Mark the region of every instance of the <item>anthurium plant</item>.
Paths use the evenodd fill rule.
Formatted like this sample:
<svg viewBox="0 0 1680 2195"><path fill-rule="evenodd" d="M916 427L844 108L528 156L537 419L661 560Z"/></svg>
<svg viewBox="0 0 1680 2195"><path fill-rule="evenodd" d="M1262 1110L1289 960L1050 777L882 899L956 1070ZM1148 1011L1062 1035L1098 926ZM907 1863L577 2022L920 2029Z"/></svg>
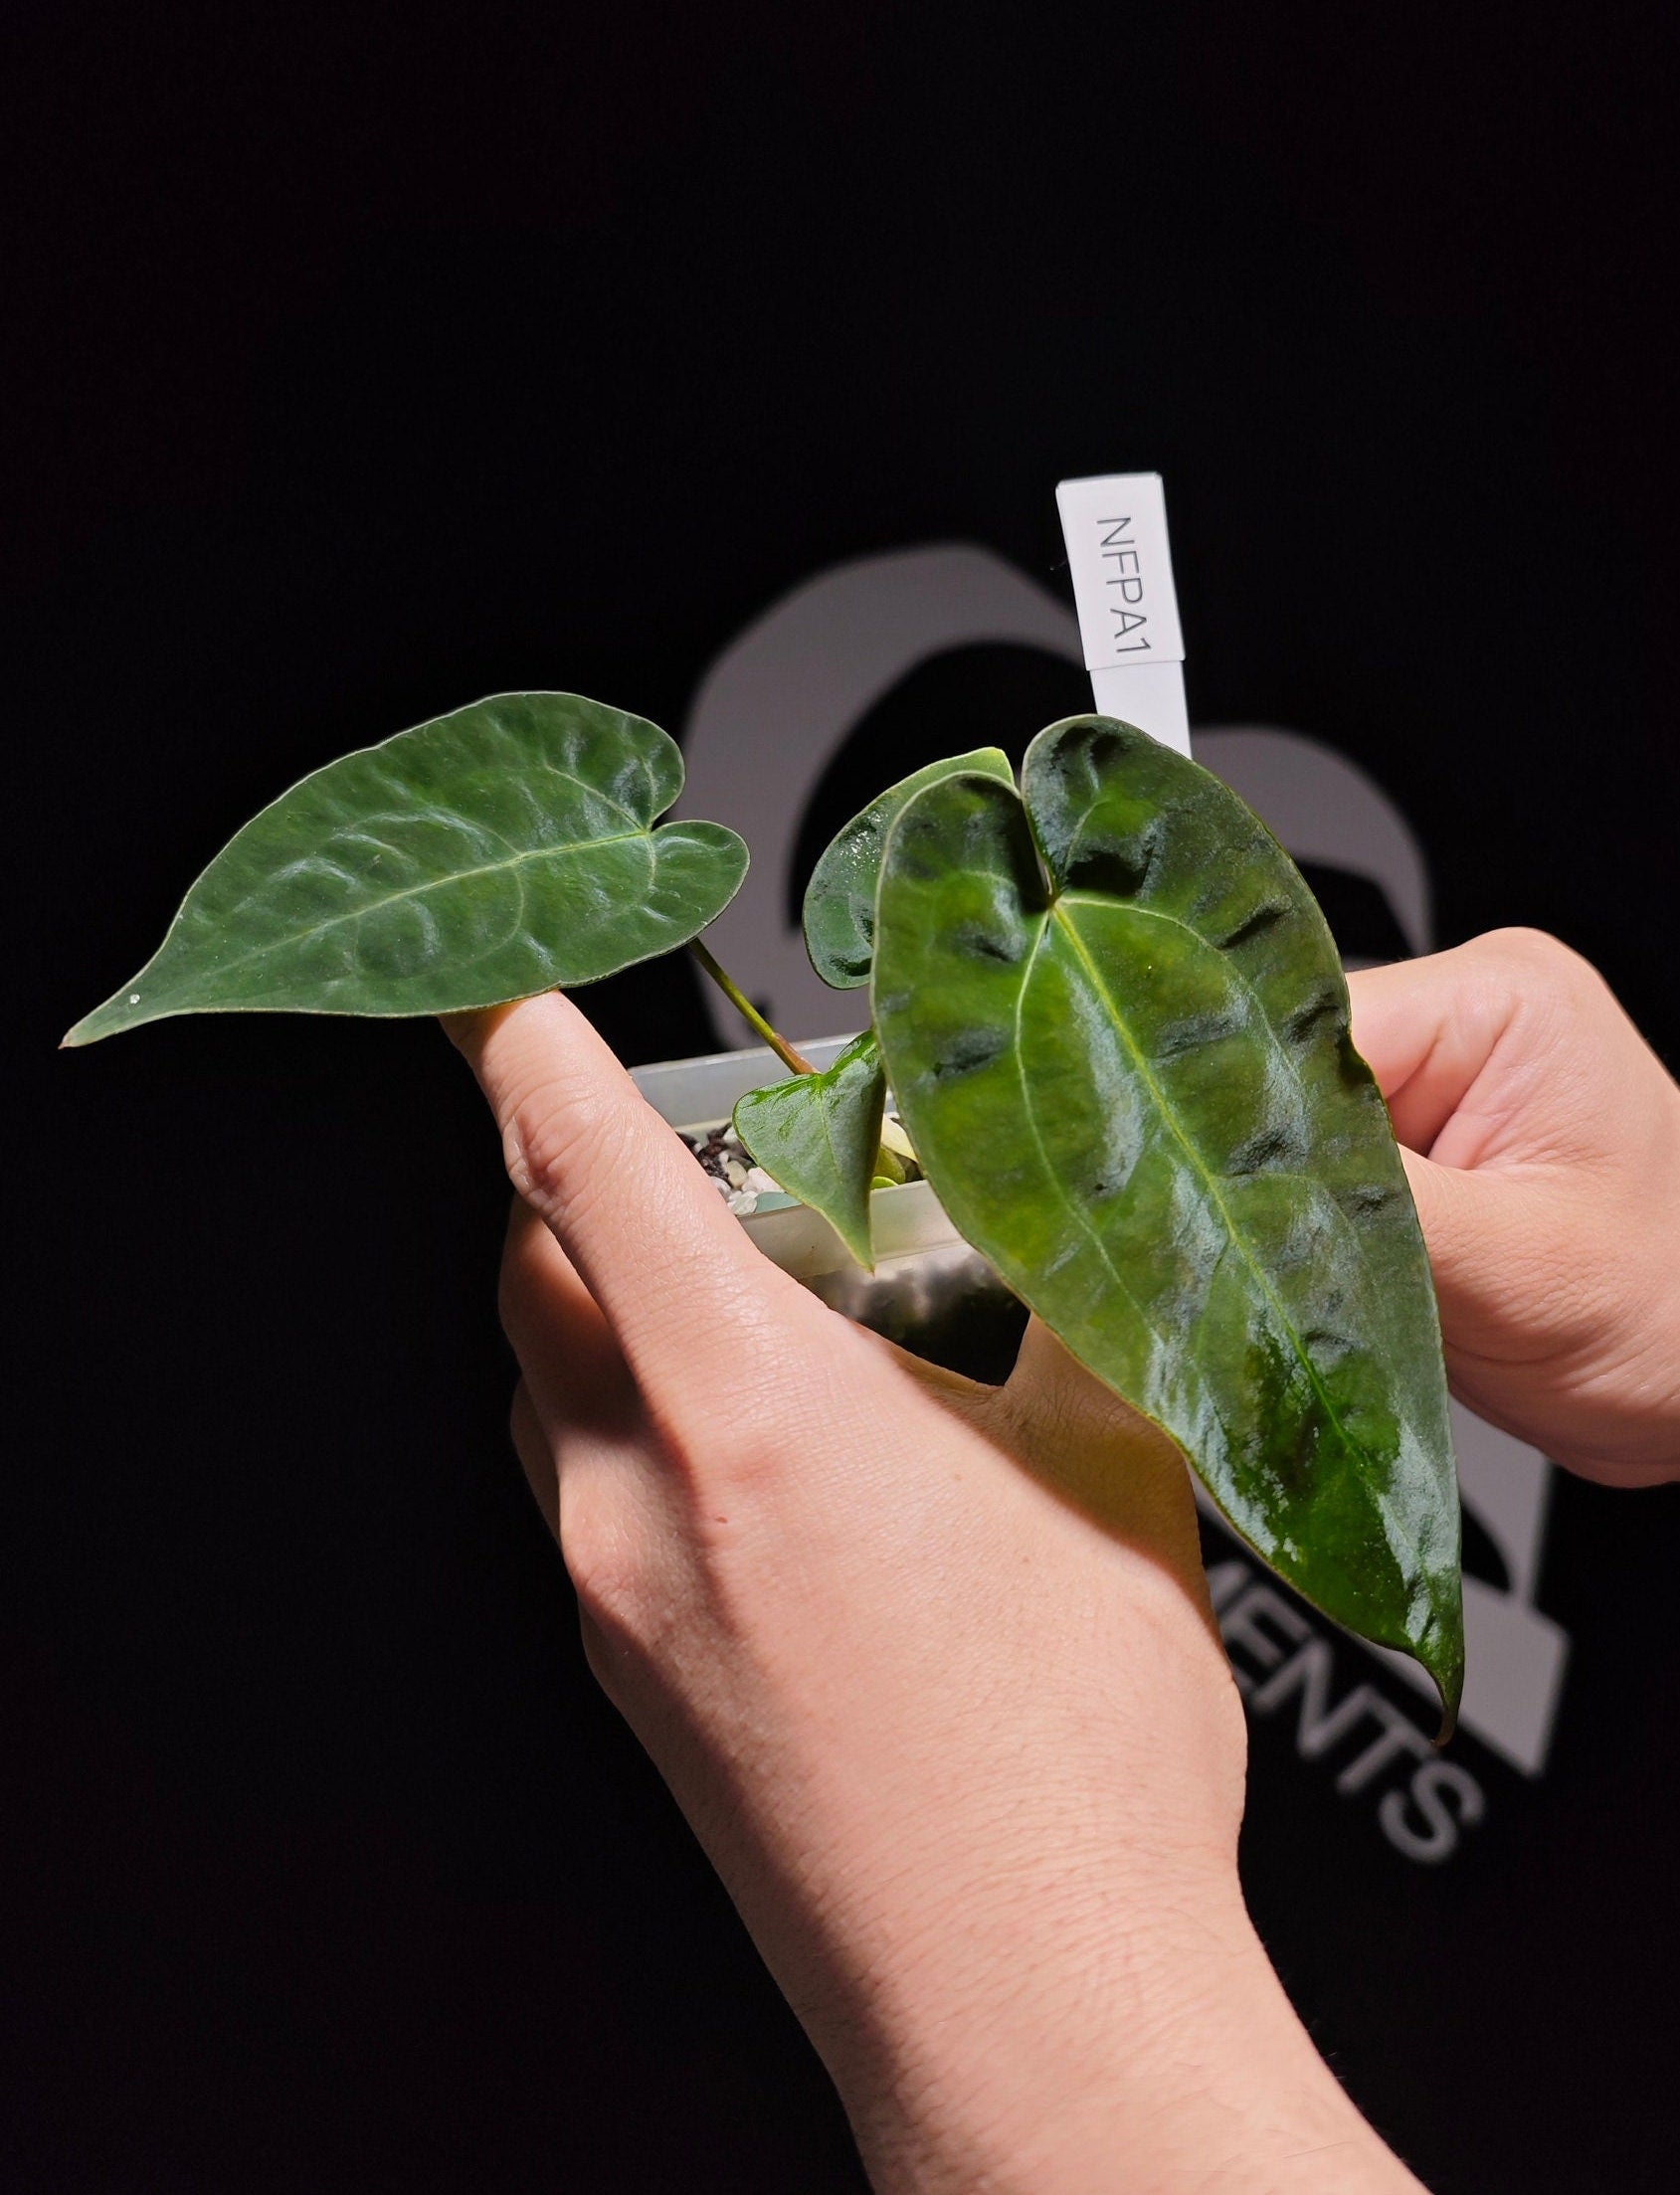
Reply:
<svg viewBox="0 0 1680 2195"><path fill-rule="evenodd" d="M1095 1375L1171 1434L1233 1529L1298 1592L1350 1631L1417 1657L1436 1682L1450 1731L1463 1681L1458 1503L1437 1313L1424 1246L1382 1095L1351 1041L1348 993L1329 928L1298 870L1254 815L1213 776L1130 726L1097 716L1067 719L1037 734L1018 777L1002 751L985 748L926 768L889 790L840 831L816 865L803 910L812 963L830 985L868 993L868 1027L821 1074L765 1023L700 939L742 883L749 853L734 831L706 822L659 822L683 784L680 750L649 721L574 695L539 691L490 697L334 762L301 781L241 829L193 885L155 956L66 1037L73 1046L185 1011L278 1010L378 1015L438 1014L585 984L687 945L794 1072L738 1105L734 1130L768 1177L828 1217L859 1263L869 1264L871 1196L918 1167L964 1236Z"/></svg>

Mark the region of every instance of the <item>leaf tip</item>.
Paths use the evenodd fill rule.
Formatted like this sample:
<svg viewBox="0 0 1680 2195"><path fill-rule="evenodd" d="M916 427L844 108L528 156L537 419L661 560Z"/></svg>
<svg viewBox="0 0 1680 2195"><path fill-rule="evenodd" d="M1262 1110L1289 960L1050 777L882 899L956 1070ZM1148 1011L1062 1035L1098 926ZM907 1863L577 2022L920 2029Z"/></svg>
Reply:
<svg viewBox="0 0 1680 2195"><path fill-rule="evenodd" d="M60 1040L59 1050L83 1048L130 1024L133 1006L138 1003L137 996L119 993L74 1024Z"/></svg>
<svg viewBox="0 0 1680 2195"><path fill-rule="evenodd" d="M866 1214L862 1233L850 1227L836 1227L845 1247L855 1262L866 1274L873 1275L875 1271L871 1231Z"/></svg>
<svg viewBox="0 0 1680 2195"><path fill-rule="evenodd" d="M1438 1690L1441 1704L1441 1720L1433 1742L1437 1749L1444 1747L1455 1734L1458 1724L1465 1672L1464 1654L1460 1644L1441 1664L1431 1663L1427 1665Z"/></svg>
<svg viewBox="0 0 1680 2195"><path fill-rule="evenodd" d="M77 1049L157 1018L192 1008L170 994L169 987L147 981L151 963L71 1027L61 1040L60 1049Z"/></svg>

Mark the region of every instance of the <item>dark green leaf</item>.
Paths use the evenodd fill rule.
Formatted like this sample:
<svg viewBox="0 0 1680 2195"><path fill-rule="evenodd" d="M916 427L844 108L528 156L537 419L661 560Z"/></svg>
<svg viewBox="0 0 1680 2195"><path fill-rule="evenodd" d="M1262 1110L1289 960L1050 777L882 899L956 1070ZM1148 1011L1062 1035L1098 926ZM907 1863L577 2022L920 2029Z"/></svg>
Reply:
<svg viewBox="0 0 1680 2195"><path fill-rule="evenodd" d="M947 778L907 805L889 838L879 884L873 1017L897 1103L933 1187L962 1232L1090 1369L1173 1434L1235 1529L1307 1599L1356 1633L1414 1654L1436 1679L1450 1727L1463 1679L1458 1507L1437 1317L1422 1239L1381 1094L1350 1041L1348 994L1328 930L1297 870L1260 823L1219 781L1138 731L1103 719L1075 719L1040 734L1024 766L1025 799L988 777Z"/></svg>
<svg viewBox="0 0 1680 2195"><path fill-rule="evenodd" d="M574 695L542 692L494 696L345 757L302 780L245 826L197 879L153 960L65 1039L79 1045L161 1016L199 1010L249 1009L404 1015L481 1006L559 987L586 984L688 941L725 907L746 873L746 847L732 831L703 822L652 825L681 790L682 762L676 744L650 722Z"/></svg>
<svg viewBox="0 0 1680 2195"><path fill-rule="evenodd" d="M867 1030L843 1050L829 1069L748 1094L735 1106L734 1128L756 1162L787 1191L828 1218L859 1264L873 1269L868 1199L879 1146L885 1080L874 1035Z"/></svg>
<svg viewBox="0 0 1680 2195"><path fill-rule="evenodd" d="M835 989L858 988L869 982L877 880L882 848L890 826L908 801L926 787L957 773L980 773L1013 785L1014 773L1006 755L996 748L987 748L933 764L909 776L877 798L835 836L817 863L804 898L803 919L808 953L818 974Z"/></svg>

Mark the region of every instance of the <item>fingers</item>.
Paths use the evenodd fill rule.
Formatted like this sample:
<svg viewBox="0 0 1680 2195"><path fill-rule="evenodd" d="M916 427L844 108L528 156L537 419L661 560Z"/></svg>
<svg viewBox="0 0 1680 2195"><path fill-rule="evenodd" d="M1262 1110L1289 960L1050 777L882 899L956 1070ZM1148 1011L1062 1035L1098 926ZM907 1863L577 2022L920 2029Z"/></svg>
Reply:
<svg viewBox="0 0 1680 2195"><path fill-rule="evenodd" d="M1533 1027L1537 1007L1557 982L1556 962L1574 961L1564 948L1537 933L1506 931L1437 955L1350 975L1354 1041L1371 1065L1388 1101L1431 1266L1452 1373L1480 1355L1511 1348L1510 1314L1523 1288L1535 1282L1555 1251L1526 1182L1493 1164L1534 1113L1536 1067Z"/></svg>
<svg viewBox="0 0 1680 2195"><path fill-rule="evenodd" d="M644 1385L661 1393L679 1382L707 1384L714 1367L752 1359L755 1336L773 1322L785 1353L790 1298L805 1295L761 1257L681 1143L636 1090L624 1069L581 1012L563 996L553 993L488 1011L446 1017L446 1028L473 1068L500 1128L509 1176L518 1193L554 1233Z"/></svg>
<svg viewBox="0 0 1680 2195"><path fill-rule="evenodd" d="M1567 1299L1570 1275L1553 1271L1560 1252L1547 1223L1543 1194L1526 1183L1435 1163L1404 1148L1401 1155L1428 1254L1450 1372L1456 1372L1458 1360L1511 1351L1513 1313L1536 1284L1557 1303Z"/></svg>
<svg viewBox="0 0 1680 2195"><path fill-rule="evenodd" d="M1484 935L1448 952L1350 975L1354 1041L1377 1074L1401 1144L1456 1169L1483 1165L1516 1149L1562 1157L1571 1127L1587 1127L1588 1144L1605 1098L1617 1099L1621 1075L1644 1077L1656 1062L1594 969L1556 939L1537 930L1509 929Z"/></svg>
<svg viewBox="0 0 1680 2195"><path fill-rule="evenodd" d="M522 1378L515 1389L510 1416L510 1431L515 1451L548 1530L559 1541L559 1493L556 1460L528 1390Z"/></svg>
<svg viewBox="0 0 1680 2195"><path fill-rule="evenodd" d="M520 1366L523 1386L539 1419L552 1427L564 1420L614 1433L627 1430L637 1414L638 1400L634 1383L612 1331L551 1231L517 1196L512 1203L501 1268L499 1302L502 1324Z"/></svg>
<svg viewBox="0 0 1680 2195"><path fill-rule="evenodd" d="M1398 1140L1409 1149L1427 1155L1483 1070L1513 1016L1516 1001L1508 966L1474 946L1349 974L1354 1043L1371 1067L1388 1102Z"/></svg>
<svg viewBox="0 0 1680 2195"><path fill-rule="evenodd" d="M621 1545L631 1536L657 1448L630 1372L611 1331L552 1235L537 1216L516 1201L508 1232L501 1282L501 1316L522 1368L509 1421L513 1444L545 1520L558 1541L581 1592L604 1540Z"/></svg>

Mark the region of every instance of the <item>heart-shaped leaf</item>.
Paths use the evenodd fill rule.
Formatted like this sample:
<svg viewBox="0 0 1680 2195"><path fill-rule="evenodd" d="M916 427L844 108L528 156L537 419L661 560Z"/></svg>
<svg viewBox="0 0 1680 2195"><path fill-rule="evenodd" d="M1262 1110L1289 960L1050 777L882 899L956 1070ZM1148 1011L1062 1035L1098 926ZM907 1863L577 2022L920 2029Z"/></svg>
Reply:
<svg viewBox="0 0 1680 2195"><path fill-rule="evenodd" d="M837 833L817 863L804 898L803 919L808 953L818 974L835 989L859 988L869 981L874 925L875 896L882 850L888 830L907 802L923 789L957 773L982 773L1014 786L1014 770L1001 750L989 748L928 765L883 793Z"/></svg>
<svg viewBox="0 0 1680 2195"><path fill-rule="evenodd" d="M788 1192L827 1217L859 1264L872 1270L869 1195L880 1139L885 1079L874 1034L867 1030L843 1050L830 1068L748 1094L736 1105L732 1125L756 1162Z"/></svg>
<svg viewBox="0 0 1680 2195"><path fill-rule="evenodd" d="M1458 1505L1437 1315L1422 1238L1380 1091L1350 1041L1348 994L1329 931L1297 869L1255 817L1211 774L1130 727L1092 717L1052 726L1032 743L1023 773L1024 796L986 776L947 777L906 804L887 841L878 887L873 1018L898 1107L930 1182L961 1231L1092 1371L1172 1433L1237 1531L1306 1598L1353 1632L1416 1655L1436 1680L1450 1728L1463 1679Z"/></svg>
<svg viewBox="0 0 1680 2195"><path fill-rule="evenodd" d="M735 832L700 821L652 826L682 789L682 761L675 743L650 722L572 694L538 692L493 696L338 760L301 781L241 829L192 886L159 951L136 976L68 1034L79 1045L158 1017L197 1010L294 1010L379 1015L421 1014L487 1006L550 989L586 984L684 943L713 920L739 888L748 860Z"/></svg>

